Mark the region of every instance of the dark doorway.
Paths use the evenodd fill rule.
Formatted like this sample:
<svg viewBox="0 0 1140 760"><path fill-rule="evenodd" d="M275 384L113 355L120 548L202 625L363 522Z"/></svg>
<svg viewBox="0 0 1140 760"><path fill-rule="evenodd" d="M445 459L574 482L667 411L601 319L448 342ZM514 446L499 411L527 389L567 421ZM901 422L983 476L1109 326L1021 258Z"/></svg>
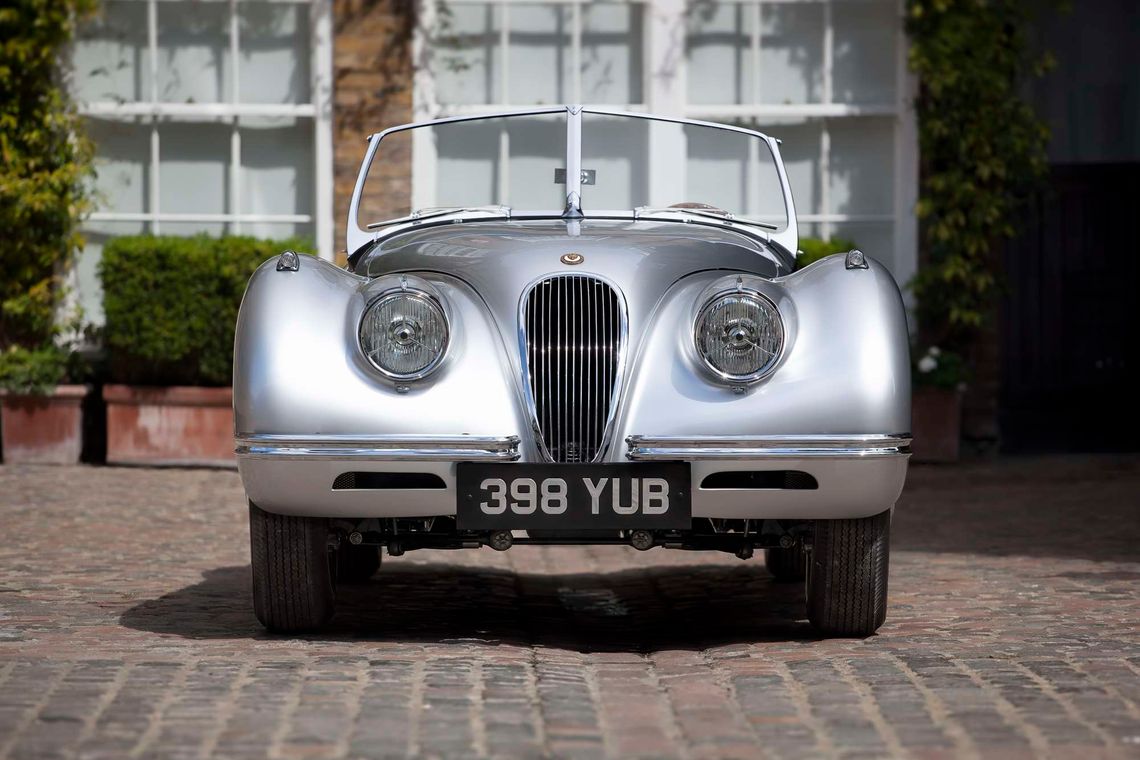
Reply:
<svg viewBox="0 0 1140 760"><path fill-rule="evenodd" d="M999 418L1003 448L1011 452L1140 450L1133 428L1140 415L1140 129L1140 4L1132 0L1083 0L1066 13L1045 15L1036 33L1037 43L1057 59L1056 69L1031 87L1030 99L1052 133L1049 148L1050 173L1047 186L1027 209L1019 237L1006 248L1007 293L1002 306L1002 383Z"/></svg>
<svg viewBox="0 0 1140 760"><path fill-rule="evenodd" d="M1134 423L1140 416L1140 249L1140 163L1054 165L1048 189L1040 194L1027 214L1023 234L1010 244L1006 257L1008 288L1002 316L1003 376L1000 419L1003 447L1012 451L1084 451L1140 449Z"/></svg>

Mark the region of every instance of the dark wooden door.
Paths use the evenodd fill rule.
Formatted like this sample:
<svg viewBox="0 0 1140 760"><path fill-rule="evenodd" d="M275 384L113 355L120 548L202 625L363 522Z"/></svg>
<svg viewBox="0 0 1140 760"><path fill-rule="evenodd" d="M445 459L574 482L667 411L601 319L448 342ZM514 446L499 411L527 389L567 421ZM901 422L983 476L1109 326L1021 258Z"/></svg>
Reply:
<svg viewBox="0 0 1140 760"><path fill-rule="evenodd" d="M1049 190L1040 193L1026 215L1023 233L1008 246L1005 258L1008 288L1002 308L1002 385L999 417L1004 448L1011 451L1083 451L1140 450L1140 274L1140 163L1068 165L1053 166Z"/></svg>

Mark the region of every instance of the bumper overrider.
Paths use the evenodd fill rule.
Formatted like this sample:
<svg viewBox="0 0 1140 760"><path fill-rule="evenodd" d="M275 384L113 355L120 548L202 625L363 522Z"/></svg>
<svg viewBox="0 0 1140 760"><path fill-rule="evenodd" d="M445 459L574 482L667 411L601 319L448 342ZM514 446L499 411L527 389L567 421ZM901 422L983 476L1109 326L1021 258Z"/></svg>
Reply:
<svg viewBox="0 0 1140 760"><path fill-rule="evenodd" d="M910 451L910 434L869 434L865 435L701 436L696 437L629 435L624 450L612 452L606 461L681 461L690 463L692 483L692 513L694 517L738 519L837 519L872 516L893 505L902 490ZM434 517L456 514L456 463L461 462L513 462L523 460L519 436L426 435L422 436L304 436L238 435L235 446L240 470L250 499L267 511L285 514L354 518Z"/></svg>

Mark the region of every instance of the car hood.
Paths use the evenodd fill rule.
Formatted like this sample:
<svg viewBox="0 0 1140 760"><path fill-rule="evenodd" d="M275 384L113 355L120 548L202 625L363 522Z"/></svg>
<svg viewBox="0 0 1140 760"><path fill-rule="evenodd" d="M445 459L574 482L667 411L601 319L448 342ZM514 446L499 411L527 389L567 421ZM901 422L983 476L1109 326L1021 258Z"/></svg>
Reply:
<svg viewBox="0 0 1140 760"><path fill-rule="evenodd" d="M531 283L548 276L563 274L593 275L604 278L623 292L628 305L631 327L643 321L670 286L691 273L714 270L746 272L772 279L790 272L783 256L749 235L709 225L676 222L588 220L575 223L558 220L518 220L438 225L400 234L378 242L355 260L354 273L370 277L401 272L435 272L453 276L471 285L501 322L514 319L521 295ZM572 266L563 262L562 256L571 253L580 254L581 262Z"/></svg>

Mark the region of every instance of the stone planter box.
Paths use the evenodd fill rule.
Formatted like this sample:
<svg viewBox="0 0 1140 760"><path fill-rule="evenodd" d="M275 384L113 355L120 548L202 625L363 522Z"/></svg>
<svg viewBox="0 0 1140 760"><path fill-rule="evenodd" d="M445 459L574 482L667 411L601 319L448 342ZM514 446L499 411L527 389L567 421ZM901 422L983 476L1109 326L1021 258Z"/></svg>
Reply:
<svg viewBox="0 0 1140 760"><path fill-rule="evenodd" d="M82 449L82 402L88 391L85 385L59 385L50 396L29 396L0 391L0 427L4 462L8 464L23 463L48 464L78 464Z"/></svg>
<svg viewBox="0 0 1140 760"><path fill-rule="evenodd" d="M959 459L959 447L961 435L962 399L960 391L935 388L918 388L913 391L912 416L912 462L942 463L955 462Z"/></svg>
<svg viewBox="0 0 1140 760"><path fill-rule="evenodd" d="M199 465L235 467L233 428L232 392L230 388L178 387L152 387L108 385L102 390L107 409L107 464L162 465Z"/></svg>

